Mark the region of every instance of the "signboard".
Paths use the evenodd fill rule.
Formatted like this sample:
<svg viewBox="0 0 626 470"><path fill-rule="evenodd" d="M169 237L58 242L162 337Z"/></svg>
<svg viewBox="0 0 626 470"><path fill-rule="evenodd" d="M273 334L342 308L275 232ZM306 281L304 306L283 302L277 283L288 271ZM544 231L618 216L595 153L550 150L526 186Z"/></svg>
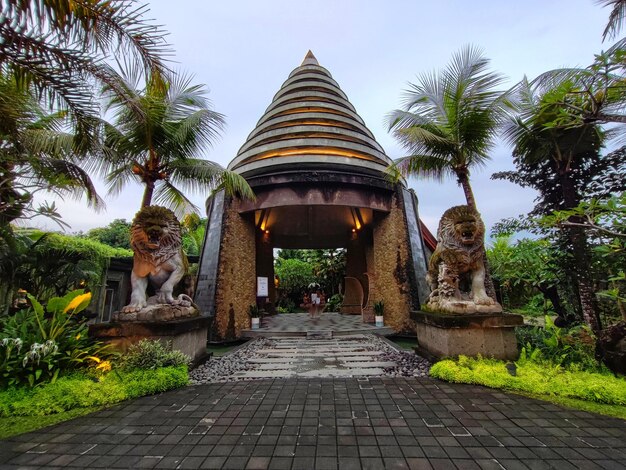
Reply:
<svg viewBox="0 0 626 470"><path fill-rule="evenodd" d="M269 296L268 287L268 277L257 277L257 297L267 297Z"/></svg>

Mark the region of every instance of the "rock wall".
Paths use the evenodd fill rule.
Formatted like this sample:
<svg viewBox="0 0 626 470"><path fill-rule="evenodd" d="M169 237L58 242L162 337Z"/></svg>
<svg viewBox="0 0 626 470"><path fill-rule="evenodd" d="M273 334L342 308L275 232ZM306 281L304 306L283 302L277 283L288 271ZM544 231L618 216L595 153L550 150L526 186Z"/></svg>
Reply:
<svg viewBox="0 0 626 470"><path fill-rule="evenodd" d="M383 299L385 306L384 320L386 325L399 332L415 333L415 326L409 315L410 311L417 302L415 298L417 294L411 272L412 261L410 252L406 220L400 190L393 195L392 208L388 214L376 212L373 235L374 275L371 303Z"/></svg>
<svg viewBox="0 0 626 470"><path fill-rule="evenodd" d="M255 241L255 230L253 221L250 216L241 216L237 210L239 201L235 199L229 199L225 203L219 265L217 278L216 299L216 313L213 325L213 333L216 339L228 340L238 338L241 330L250 328L250 320L248 312L249 306L256 303Z"/></svg>

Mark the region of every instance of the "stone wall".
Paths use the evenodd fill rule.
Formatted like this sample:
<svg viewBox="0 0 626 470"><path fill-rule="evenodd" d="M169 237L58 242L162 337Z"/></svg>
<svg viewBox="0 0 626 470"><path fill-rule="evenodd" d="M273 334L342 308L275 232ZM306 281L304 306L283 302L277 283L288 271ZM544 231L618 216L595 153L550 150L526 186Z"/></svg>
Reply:
<svg viewBox="0 0 626 470"><path fill-rule="evenodd" d="M399 191L393 195L392 207L389 213L376 212L373 236L374 274L371 303L383 299L385 306L384 320L386 325L399 332L406 332L414 334L415 328L413 321L409 318L410 311L415 303L415 288L412 288L411 259L406 221L401 198Z"/></svg>
<svg viewBox="0 0 626 470"><path fill-rule="evenodd" d="M250 320L248 312L248 307L256 302L255 241L255 227L250 215L240 215L237 210L239 201L232 199L225 202L223 225L216 293L216 313L213 325L213 332L216 337L223 340L228 340L238 338L241 330L250 328Z"/></svg>

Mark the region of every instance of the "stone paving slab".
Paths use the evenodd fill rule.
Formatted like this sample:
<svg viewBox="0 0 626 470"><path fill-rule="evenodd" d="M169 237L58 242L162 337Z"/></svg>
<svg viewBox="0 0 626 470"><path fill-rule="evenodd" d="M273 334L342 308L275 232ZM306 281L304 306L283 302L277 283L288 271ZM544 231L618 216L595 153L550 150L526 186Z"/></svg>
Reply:
<svg viewBox="0 0 626 470"><path fill-rule="evenodd" d="M194 386L154 396L137 399L73 420L0 442L0 469L78 468L249 469L496 469L624 469L626 461L626 421L565 409L553 404L472 385L450 384L427 378L370 378L339 379L282 379L235 382Z"/></svg>
<svg viewBox="0 0 626 470"><path fill-rule="evenodd" d="M370 368L374 367L379 368L394 367L397 365L395 362L387 361L375 361L365 362L343 361L340 360L338 361L348 367L355 368Z"/></svg>
<svg viewBox="0 0 626 470"><path fill-rule="evenodd" d="M252 358L250 359L246 359L246 362L252 364L256 364L277 363L283 363L285 362L285 358ZM314 360L313 358L303 357L305 358L300 358L297 360L305 362L310 362Z"/></svg>

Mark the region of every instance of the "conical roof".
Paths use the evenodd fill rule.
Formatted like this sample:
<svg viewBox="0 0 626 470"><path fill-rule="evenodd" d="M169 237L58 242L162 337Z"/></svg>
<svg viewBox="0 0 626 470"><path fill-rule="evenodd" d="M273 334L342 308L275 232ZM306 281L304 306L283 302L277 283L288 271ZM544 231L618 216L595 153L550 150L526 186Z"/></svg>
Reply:
<svg viewBox="0 0 626 470"><path fill-rule="evenodd" d="M319 65L313 53L309 50L300 66L293 70L274 97L271 103L228 168L245 176L270 173L285 165L313 168L335 168L339 165L356 172L384 171L391 162L351 103L327 70Z"/></svg>

